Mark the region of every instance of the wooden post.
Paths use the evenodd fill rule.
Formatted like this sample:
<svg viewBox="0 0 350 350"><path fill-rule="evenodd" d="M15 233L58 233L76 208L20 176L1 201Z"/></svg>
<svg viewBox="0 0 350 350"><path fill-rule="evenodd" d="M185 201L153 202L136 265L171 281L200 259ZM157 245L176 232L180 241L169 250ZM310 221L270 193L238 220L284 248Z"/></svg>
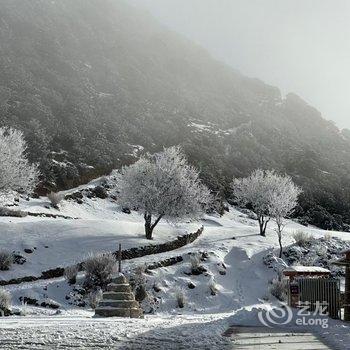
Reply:
<svg viewBox="0 0 350 350"><path fill-rule="evenodd" d="M346 266L345 285L344 306L344 321L350 322L350 266L348 265Z"/></svg>
<svg viewBox="0 0 350 350"><path fill-rule="evenodd" d="M118 272L121 273L122 273L121 260L122 262L122 249L121 244L119 244L118 257Z"/></svg>

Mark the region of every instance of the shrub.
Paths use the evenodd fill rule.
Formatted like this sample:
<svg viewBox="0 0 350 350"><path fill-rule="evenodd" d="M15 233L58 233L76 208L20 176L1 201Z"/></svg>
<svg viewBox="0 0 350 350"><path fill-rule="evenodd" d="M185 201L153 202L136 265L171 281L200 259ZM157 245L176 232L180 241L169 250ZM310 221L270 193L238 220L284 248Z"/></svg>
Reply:
<svg viewBox="0 0 350 350"><path fill-rule="evenodd" d="M175 292L175 296L177 303L178 307L180 308L184 308L187 302L185 294L182 288L177 288Z"/></svg>
<svg viewBox="0 0 350 350"><path fill-rule="evenodd" d="M94 291L89 292L88 298L89 304L92 309L96 309L97 308L99 303L102 299L103 297L103 293L101 289L98 289Z"/></svg>
<svg viewBox="0 0 350 350"><path fill-rule="evenodd" d="M293 236L293 237L295 240L297 245L301 247L305 247L309 245L312 241L313 239L312 235L309 234L304 232L305 231L298 230L300 231L295 232Z"/></svg>
<svg viewBox="0 0 350 350"><path fill-rule="evenodd" d="M273 281L272 279L271 285L269 289L270 293L274 296L281 301L287 301L288 291L288 282L285 280L278 279L274 279Z"/></svg>
<svg viewBox="0 0 350 350"><path fill-rule="evenodd" d="M315 266L316 264L317 257L314 255L310 255L308 256L304 256L304 258L298 263L300 263L305 266Z"/></svg>
<svg viewBox="0 0 350 350"><path fill-rule="evenodd" d="M11 299L11 294L5 290L4 289L0 289L0 312L4 313L5 312L9 310L10 310L12 304Z"/></svg>
<svg viewBox="0 0 350 350"><path fill-rule="evenodd" d="M64 195L60 193L52 192L50 192L47 196L51 203L53 207L57 208L60 202L64 199Z"/></svg>
<svg viewBox="0 0 350 350"><path fill-rule="evenodd" d="M86 288L99 287L104 288L110 281L112 276L116 271L116 259L112 253L100 253L95 255L90 255L84 263L84 270L86 271L85 284L84 282Z"/></svg>
<svg viewBox="0 0 350 350"><path fill-rule="evenodd" d="M144 285L146 282L145 273L146 269L146 265L140 265L135 268L133 272L134 272L132 276L133 283L136 287L140 285Z"/></svg>
<svg viewBox="0 0 350 350"><path fill-rule="evenodd" d="M194 253L190 255L190 259L191 269L194 270L198 270L199 267L200 269L201 263L201 255L198 253Z"/></svg>
<svg viewBox="0 0 350 350"><path fill-rule="evenodd" d="M130 276L130 284L132 285L135 295L136 300L140 302L144 301L146 299L147 295L146 287L147 281L146 276L145 278L146 265L140 265L135 268Z"/></svg>
<svg viewBox="0 0 350 350"><path fill-rule="evenodd" d="M320 258L327 259L327 247L323 246L316 246L315 253L316 251L316 253Z"/></svg>
<svg viewBox="0 0 350 350"><path fill-rule="evenodd" d="M5 250L1 250L0 253L0 269L1 271L5 271L9 270L13 262L13 254Z"/></svg>
<svg viewBox="0 0 350 350"><path fill-rule="evenodd" d="M325 241L331 241L333 237L332 236L330 233L325 233L324 238Z"/></svg>
<svg viewBox="0 0 350 350"><path fill-rule="evenodd" d="M28 216L28 212L23 211L19 210L15 210L2 207L1 209L0 207L0 216L9 217L17 217L22 218Z"/></svg>
<svg viewBox="0 0 350 350"><path fill-rule="evenodd" d="M219 290L218 285L214 280L211 280L209 283L209 288L212 296L218 295L217 294Z"/></svg>
<svg viewBox="0 0 350 350"><path fill-rule="evenodd" d="M76 265L72 265L74 266L69 266L65 268L64 275L69 284L75 284L77 279L77 275L79 271L79 267Z"/></svg>

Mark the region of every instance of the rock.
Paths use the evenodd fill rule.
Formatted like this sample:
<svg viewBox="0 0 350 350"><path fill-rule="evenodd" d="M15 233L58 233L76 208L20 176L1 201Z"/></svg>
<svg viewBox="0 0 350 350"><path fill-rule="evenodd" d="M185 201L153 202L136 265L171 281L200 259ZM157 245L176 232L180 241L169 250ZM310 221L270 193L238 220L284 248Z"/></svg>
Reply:
<svg viewBox="0 0 350 350"><path fill-rule="evenodd" d="M131 210L129 208L123 207L122 210L122 212L127 214L131 214Z"/></svg>
<svg viewBox="0 0 350 350"><path fill-rule="evenodd" d="M11 310L6 308L2 309L0 309L0 317L5 317L12 316L13 314Z"/></svg>
<svg viewBox="0 0 350 350"><path fill-rule="evenodd" d="M34 248L26 248L25 247L24 252L28 254L32 254L34 252Z"/></svg>
<svg viewBox="0 0 350 350"><path fill-rule="evenodd" d="M78 202L78 200L82 200L83 199L83 195L82 192L78 191L76 192L75 192L71 194L65 196L65 200L73 200Z"/></svg>
<svg viewBox="0 0 350 350"><path fill-rule="evenodd" d="M86 293L86 292L85 288L79 286L75 286L73 289L73 292L83 295L87 294Z"/></svg>
<svg viewBox="0 0 350 350"><path fill-rule="evenodd" d="M193 276L194 275L200 275L206 272L207 272L206 268L202 266L198 266L197 268L192 268L191 272Z"/></svg>
<svg viewBox="0 0 350 350"><path fill-rule="evenodd" d="M210 256L210 254L209 253L205 251L205 252L202 253L201 260L204 261L208 260Z"/></svg>
<svg viewBox="0 0 350 350"><path fill-rule="evenodd" d="M26 258L19 253L14 251L12 254L13 254L13 263L15 264L22 265L26 262Z"/></svg>
<svg viewBox="0 0 350 350"><path fill-rule="evenodd" d="M103 187L102 186L98 186L96 187L91 191L94 193L95 197L102 199L106 199L108 196L107 190Z"/></svg>
<svg viewBox="0 0 350 350"><path fill-rule="evenodd" d="M189 282L188 284L188 288L191 289L195 289L196 287L196 286L193 282Z"/></svg>
<svg viewBox="0 0 350 350"><path fill-rule="evenodd" d="M34 298L23 296L25 297L20 297L19 299L22 303L35 306L39 306L38 300Z"/></svg>
<svg viewBox="0 0 350 350"><path fill-rule="evenodd" d="M59 268L52 269L45 271L42 272L42 278L45 279L49 279L58 277L62 277L64 274L64 268Z"/></svg>
<svg viewBox="0 0 350 350"><path fill-rule="evenodd" d="M54 309L59 309L61 305L53 300L46 298L48 299L43 300L40 304L41 307L49 308Z"/></svg>
<svg viewBox="0 0 350 350"><path fill-rule="evenodd" d="M162 290L158 284L154 284L153 286L153 290L157 293L158 293Z"/></svg>

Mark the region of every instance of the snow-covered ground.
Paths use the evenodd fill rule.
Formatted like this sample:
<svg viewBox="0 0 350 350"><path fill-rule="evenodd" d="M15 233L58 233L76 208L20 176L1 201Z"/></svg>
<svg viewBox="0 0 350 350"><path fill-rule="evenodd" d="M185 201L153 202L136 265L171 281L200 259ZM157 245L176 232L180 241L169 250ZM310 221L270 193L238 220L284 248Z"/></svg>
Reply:
<svg viewBox="0 0 350 350"><path fill-rule="evenodd" d="M0 324L0 342L2 350L13 349L70 349L74 348L81 349L126 349L162 350L197 349L218 350L231 349L232 345L229 340L220 335L227 329L228 322L216 316L199 317L159 315L155 316L148 316L144 319L93 319L86 317L79 317L31 318L7 320Z"/></svg>
<svg viewBox="0 0 350 350"><path fill-rule="evenodd" d="M187 230L161 223L160 228L153 241L146 240L144 236L144 227L139 215L135 213L125 214L120 211L117 205L110 200L103 200L98 198L86 199L82 205L72 201L63 201L59 210L49 207L48 199L42 198L28 202L23 199L20 203L20 209L35 213L57 214L77 218L76 220L57 218L57 219L29 216L22 218L0 217L1 249L18 252L26 258L27 262L23 265L15 265L8 271L0 272L0 280L6 280L26 276L40 276L43 271L58 267L63 267L82 262L89 254L104 251L117 251L119 242L124 249L166 242L175 239L178 235L187 234ZM24 249L31 249L33 253L26 253Z"/></svg>
<svg viewBox="0 0 350 350"><path fill-rule="evenodd" d="M14 307L26 312L28 316L0 319L0 349L31 348L42 349L63 348L168 349L230 349L233 345L221 334L232 324L257 325L259 309L268 309L273 305L277 305L277 300L268 293L269 281L275 277L275 272L263 263L263 258L269 250L278 248L277 237L271 222L266 238L258 236L258 223L232 207L224 216L211 215L198 222L180 224L175 227L163 222L154 232L154 243L175 239L178 234L196 231L203 224L205 232L193 243L175 251L136 259L124 262L123 267L126 272L137 266L175 256L182 256L184 261L175 265L157 269L144 276L155 314L145 316L144 320L114 319L93 319L93 311L88 307L80 308L65 297L74 291L63 278L7 286L13 297ZM23 265L15 265L9 272L0 272L0 279L38 273L49 267L63 266L81 260L90 251L113 250L120 241L124 247L139 246L150 244L144 239L142 217L135 213L123 214L113 201L92 198L79 205L72 201L63 201L59 214L81 218L76 220L41 218L0 218L2 248L22 251L27 246L38 248L31 254L27 254L28 261ZM310 328L312 332L319 333L342 349L350 349L350 327L338 321L329 321L330 327L326 330L315 326ZM47 297L61 304L59 311L21 305L19 297L33 295L38 299ZM295 242L291 235L298 230L308 232L317 238L330 233L312 227L306 228L290 220L284 234L284 246ZM20 203L22 209L39 212L57 213L56 209L47 209L47 200L42 198ZM205 272L199 275L191 274L190 255L200 253ZM180 290L186 301L184 309L178 309L176 298ZM349 241L350 233L330 232L334 236ZM214 285L216 291L213 296L211 289ZM310 331L309 327L300 327L301 331L305 329Z"/></svg>

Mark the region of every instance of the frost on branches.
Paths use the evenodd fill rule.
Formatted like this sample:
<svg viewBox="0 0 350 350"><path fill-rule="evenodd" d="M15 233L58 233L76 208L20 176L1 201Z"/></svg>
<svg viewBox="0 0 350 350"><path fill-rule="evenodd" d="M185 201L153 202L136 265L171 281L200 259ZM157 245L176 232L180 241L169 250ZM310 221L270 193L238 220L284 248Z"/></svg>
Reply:
<svg viewBox="0 0 350 350"><path fill-rule="evenodd" d="M252 173L249 177L241 179L234 179L232 184L233 194L238 203L245 206L249 205L257 216L259 222L260 232L262 236L266 236L266 230L268 222L272 219L276 222L278 238L280 247L280 257L282 253L282 234L285 224L285 218L289 217L293 212L298 203L298 198L302 191L299 187L294 184L290 176L285 176L279 175L274 171L265 171L258 169Z"/></svg>
<svg viewBox="0 0 350 350"><path fill-rule="evenodd" d="M282 243L282 235L285 225L285 218L289 217L293 212L298 203L298 198L302 191L299 187L294 184L290 176L280 176L275 174L275 184L274 189L271 193L270 203L269 208L269 213L275 222L277 226L276 230L278 237L279 244L280 248L279 257L282 258L282 252L283 248Z"/></svg>
<svg viewBox="0 0 350 350"><path fill-rule="evenodd" d="M22 132L9 128L0 128L0 206L5 204L6 200L11 193L15 191L23 193L27 193L32 191L37 183L39 173L36 165L30 164L25 153L26 149L26 145Z"/></svg>
<svg viewBox="0 0 350 350"><path fill-rule="evenodd" d="M162 152L146 158L142 158L132 165L123 168L117 181L118 196L121 205L125 207L134 208L144 213L146 238L152 239L153 230L162 218L172 222L184 219L195 219L201 216L211 201L210 190L200 181L198 171L192 166L188 164L184 154L181 151L179 147L172 147L166 149Z"/></svg>
<svg viewBox="0 0 350 350"><path fill-rule="evenodd" d="M278 176L272 171L265 171L258 169L253 172L249 177L240 179L234 179L231 185L233 190L233 194L239 205L251 207L253 212L256 214L259 222L260 232L261 236L265 236L267 225L270 220L269 210L270 206L271 192L274 188L275 176Z"/></svg>

